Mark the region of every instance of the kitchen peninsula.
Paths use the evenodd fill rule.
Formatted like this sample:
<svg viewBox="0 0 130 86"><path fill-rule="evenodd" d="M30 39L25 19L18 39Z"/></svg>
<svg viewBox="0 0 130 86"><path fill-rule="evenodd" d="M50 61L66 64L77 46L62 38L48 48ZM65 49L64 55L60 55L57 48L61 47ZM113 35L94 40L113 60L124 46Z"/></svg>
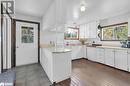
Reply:
<svg viewBox="0 0 130 86"><path fill-rule="evenodd" d="M70 49L62 48L49 47L47 48L48 47L44 48L46 47L41 47L42 56L40 62L41 60L41 64L46 73L48 77L52 84L53 83L57 83L70 78L71 76L71 68L72 70L71 65L71 51Z"/></svg>

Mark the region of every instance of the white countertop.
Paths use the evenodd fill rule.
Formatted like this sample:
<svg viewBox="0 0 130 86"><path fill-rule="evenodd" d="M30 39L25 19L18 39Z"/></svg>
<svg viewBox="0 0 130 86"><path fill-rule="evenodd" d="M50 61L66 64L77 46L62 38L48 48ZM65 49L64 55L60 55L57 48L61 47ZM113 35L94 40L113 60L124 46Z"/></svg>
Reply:
<svg viewBox="0 0 130 86"><path fill-rule="evenodd" d="M130 48L125 48L119 47L107 46L97 46L97 48L106 48L117 49L130 50Z"/></svg>
<svg viewBox="0 0 130 86"><path fill-rule="evenodd" d="M51 48L44 48L42 49L46 49L52 52L53 53L62 53L71 52L72 50L68 48L57 48L53 47Z"/></svg>

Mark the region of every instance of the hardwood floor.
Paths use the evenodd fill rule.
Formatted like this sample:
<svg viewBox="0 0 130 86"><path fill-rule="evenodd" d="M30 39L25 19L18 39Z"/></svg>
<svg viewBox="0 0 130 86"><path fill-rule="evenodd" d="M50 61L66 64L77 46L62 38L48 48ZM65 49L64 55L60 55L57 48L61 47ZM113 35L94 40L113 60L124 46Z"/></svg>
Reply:
<svg viewBox="0 0 130 86"><path fill-rule="evenodd" d="M130 73L115 69L104 65L92 62L87 60L82 59L80 60L73 61L72 66L73 67L72 70L72 75L71 80L67 80L59 83L53 86L130 86Z"/></svg>
<svg viewBox="0 0 130 86"><path fill-rule="evenodd" d="M49 85L53 86L130 86L130 73L118 70L104 65L92 62L84 59L79 59L81 60L76 60L72 62L72 74L71 79L66 80L62 82L58 83L54 85L51 85L51 84L46 74L41 66L42 65L37 64L29 65L24 66L15 68L14 69L16 72L16 86L51 86Z"/></svg>

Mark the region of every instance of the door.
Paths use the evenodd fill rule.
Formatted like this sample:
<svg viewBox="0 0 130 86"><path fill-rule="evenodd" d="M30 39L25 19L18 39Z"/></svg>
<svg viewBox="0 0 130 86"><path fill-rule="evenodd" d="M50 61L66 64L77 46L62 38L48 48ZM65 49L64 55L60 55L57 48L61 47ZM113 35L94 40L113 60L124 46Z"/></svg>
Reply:
<svg viewBox="0 0 130 86"><path fill-rule="evenodd" d="M92 61L96 61L97 57L96 59L96 48L92 47L87 47L87 58Z"/></svg>
<svg viewBox="0 0 130 86"><path fill-rule="evenodd" d="M105 64L110 66L114 67L114 63L115 53L114 49L105 49Z"/></svg>
<svg viewBox="0 0 130 86"><path fill-rule="evenodd" d="M130 73L130 50L128 50L128 67Z"/></svg>
<svg viewBox="0 0 130 86"><path fill-rule="evenodd" d="M104 63L105 59L104 57L105 55L104 54L105 52L103 48L97 48L97 62L102 63Z"/></svg>
<svg viewBox="0 0 130 86"><path fill-rule="evenodd" d="M19 66L28 64L37 63L38 61L38 24L24 22L16 21L16 66Z"/></svg>
<svg viewBox="0 0 130 86"><path fill-rule="evenodd" d="M127 50L116 50L115 53L115 67L122 70L126 70L127 71L128 70L127 63L128 65L127 58Z"/></svg>

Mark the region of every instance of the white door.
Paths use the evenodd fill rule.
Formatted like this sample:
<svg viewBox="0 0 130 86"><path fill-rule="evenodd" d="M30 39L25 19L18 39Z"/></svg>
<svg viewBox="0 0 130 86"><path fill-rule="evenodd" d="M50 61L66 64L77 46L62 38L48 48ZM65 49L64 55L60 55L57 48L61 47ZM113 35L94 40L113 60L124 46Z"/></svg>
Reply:
<svg viewBox="0 0 130 86"><path fill-rule="evenodd" d="M110 66L114 67L115 52L114 49L105 49L105 64Z"/></svg>
<svg viewBox="0 0 130 86"><path fill-rule="evenodd" d="M130 50L128 50L128 67L130 73Z"/></svg>
<svg viewBox="0 0 130 86"><path fill-rule="evenodd" d="M115 53L115 67L121 69L122 70L126 70L127 71L128 70L127 63L128 65L127 58L127 50L116 50Z"/></svg>
<svg viewBox="0 0 130 86"><path fill-rule="evenodd" d="M97 57L96 59L96 48L92 47L87 47L87 58L92 61L96 61Z"/></svg>
<svg viewBox="0 0 130 86"><path fill-rule="evenodd" d="M104 56L105 52L104 49L100 48L97 48L97 62L102 63L104 63L105 59L104 57L105 55Z"/></svg>
<svg viewBox="0 0 130 86"><path fill-rule="evenodd" d="M38 24L29 23L16 21L16 66L19 66L28 64L37 63L38 61Z"/></svg>

